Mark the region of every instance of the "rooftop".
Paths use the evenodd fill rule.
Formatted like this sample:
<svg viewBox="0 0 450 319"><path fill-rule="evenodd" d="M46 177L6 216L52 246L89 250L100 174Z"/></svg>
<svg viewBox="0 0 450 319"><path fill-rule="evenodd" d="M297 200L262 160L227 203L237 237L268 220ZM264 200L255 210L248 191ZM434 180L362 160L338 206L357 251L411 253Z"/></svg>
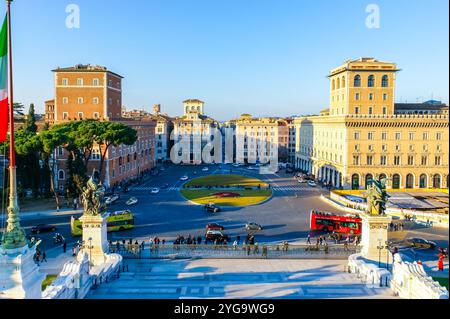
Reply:
<svg viewBox="0 0 450 319"><path fill-rule="evenodd" d="M51 71L54 72L106 72L112 74L121 78L123 78L122 76L118 74L108 70L106 67L97 65L85 64L77 64L77 65L69 67L63 67L65 68L58 67L55 69Z"/></svg>

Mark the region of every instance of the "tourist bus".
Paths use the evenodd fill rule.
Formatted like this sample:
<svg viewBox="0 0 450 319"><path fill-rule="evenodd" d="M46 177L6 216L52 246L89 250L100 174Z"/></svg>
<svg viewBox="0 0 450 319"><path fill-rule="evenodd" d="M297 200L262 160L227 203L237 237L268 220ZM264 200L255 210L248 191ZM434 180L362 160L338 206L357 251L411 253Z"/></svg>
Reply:
<svg viewBox="0 0 450 319"><path fill-rule="evenodd" d="M107 231L110 232L121 231L130 229L134 228L134 216L132 212L128 210L123 211L118 211L113 213L109 213L106 215L107 221ZM82 236L82 224L79 219L72 216L71 219L71 232L73 236Z"/></svg>
<svg viewBox="0 0 450 319"><path fill-rule="evenodd" d="M341 215L323 212L319 212L312 210L310 216L310 229L313 231L335 232L337 233L354 234L356 235L361 234L361 229L362 225L360 216L354 215Z"/></svg>

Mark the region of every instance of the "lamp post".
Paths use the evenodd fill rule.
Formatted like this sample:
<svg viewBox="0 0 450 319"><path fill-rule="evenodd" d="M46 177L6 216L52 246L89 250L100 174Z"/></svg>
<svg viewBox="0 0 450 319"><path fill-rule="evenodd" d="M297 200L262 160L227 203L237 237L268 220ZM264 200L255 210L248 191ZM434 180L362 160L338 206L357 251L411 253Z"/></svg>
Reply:
<svg viewBox="0 0 450 319"><path fill-rule="evenodd" d="M384 250L384 245L382 245L381 241L378 241L378 245L377 248L379 252L379 258L378 267L381 268L381 252L383 248Z"/></svg>
<svg viewBox="0 0 450 319"><path fill-rule="evenodd" d="M88 238L89 244L89 266L93 265L92 264L92 253L91 255L92 247L92 237L90 237Z"/></svg>
<svg viewBox="0 0 450 319"><path fill-rule="evenodd" d="M386 269L389 270L389 256L390 252L388 243L386 240L385 244L385 248L387 249L386 259L387 259Z"/></svg>

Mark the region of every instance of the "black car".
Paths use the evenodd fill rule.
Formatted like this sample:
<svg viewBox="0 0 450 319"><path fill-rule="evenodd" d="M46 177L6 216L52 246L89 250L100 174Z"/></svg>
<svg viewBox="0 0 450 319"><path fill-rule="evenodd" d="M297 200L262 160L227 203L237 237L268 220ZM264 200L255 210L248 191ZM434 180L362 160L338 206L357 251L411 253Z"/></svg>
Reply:
<svg viewBox="0 0 450 319"><path fill-rule="evenodd" d="M220 207L219 207L214 204L206 204L204 207L204 209L208 212L210 212L217 213L221 211Z"/></svg>
<svg viewBox="0 0 450 319"><path fill-rule="evenodd" d="M422 238L417 238L413 237L415 238L407 238L405 241L405 243L409 246L413 248L418 248L435 249L436 247L436 243L433 242Z"/></svg>
<svg viewBox="0 0 450 319"><path fill-rule="evenodd" d="M57 231L55 230L57 229L55 225L45 224L39 224L37 225L32 227L31 231L33 234L37 234L47 232Z"/></svg>

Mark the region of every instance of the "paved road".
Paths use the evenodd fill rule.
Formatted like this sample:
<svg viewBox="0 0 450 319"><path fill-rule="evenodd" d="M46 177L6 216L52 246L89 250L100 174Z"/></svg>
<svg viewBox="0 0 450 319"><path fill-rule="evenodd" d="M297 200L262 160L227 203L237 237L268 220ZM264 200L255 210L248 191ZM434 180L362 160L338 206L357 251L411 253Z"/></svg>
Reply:
<svg viewBox="0 0 450 319"><path fill-rule="evenodd" d="M310 187L306 184L300 184L291 176L283 173L268 175L260 175L259 171L242 168L237 169L229 165L209 165L209 172L202 172L202 166L180 166L170 165L157 176L153 176L146 183L131 188L129 194L123 194L120 200L110 207L111 211L126 209L125 201L132 196L138 197L139 203L132 208L136 218L136 228L129 231L108 234L111 239L126 238L145 238L157 236L171 241L178 235L204 235L205 224L212 222L216 222L225 226L228 234L233 237L239 235L243 237L246 233L244 228L245 222L256 222L264 226L264 230L255 237L258 242L277 243L286 240L290 242L304 241L309 231L309 214L312 209L336 212L335 208L320 200L320 194L325 191L318 187ZM257 177L271 184L274 191L272 199L262 204L244 208L228 208L216 215L204 211L200 206L189 203L180 194L178 190L183 184L178 178L187 174L190 178L212 174L229 174L231 169L233 173ZM33 225L40 223L49 223L57 225L58 231L71 242L75 241L79 238L72 238L69 225L71 212L62 212L51 215L36 216L32 214L23 214L22 223L28 232ZM408 236L424 237L436 241L443 246L448 247L448 230L416 228ZM49 249L55 246L51 241L53 234L41 234L44 249ZM150 188L162 186L166 184L170 185L168 189L164 189L157 195L150 195Z"/></svg>

